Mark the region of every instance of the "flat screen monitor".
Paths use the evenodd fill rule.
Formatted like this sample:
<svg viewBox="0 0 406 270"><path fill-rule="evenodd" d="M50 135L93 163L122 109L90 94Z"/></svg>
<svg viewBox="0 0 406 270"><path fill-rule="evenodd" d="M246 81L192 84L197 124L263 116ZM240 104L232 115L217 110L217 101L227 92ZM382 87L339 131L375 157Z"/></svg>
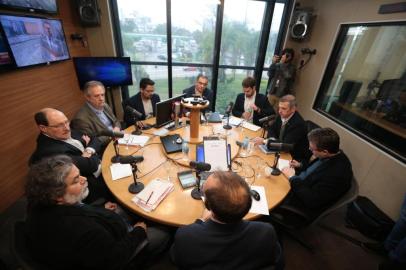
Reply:
<svg viewBox="0 0 406 270"><path fill-rule="evenodd" d="M86 82L94 80L102 82L106 87L132 85L133 83L132 77L130 57L74 57L73 60L77 76L79 83L81 89Z"/></svg>
<svg viewBox="0 0 406 270"><path fill-rule="evenodd" d="M24 67L41 64L47 64L58 61L66 60L70 58L66 42L61 20L57 19L50 19L0 14L0 22L3 28L6 40L9 45L17 67Z"/></svg>
<svg viewBox="0 0 406 270"><path fill-rule="evenodd" d="M182 98L186 96L186 94L184 94L156 103L156 125L154 125L158 128L167 124L175 120L173 118L174 116L173 112L174 108L174 103L180 101L181 101Z"/></svg>
<svg viewBox="0 0 406 270"><path fill-rule="evenodd" d="M13 9L22 10L33 12L38 12L54 14L58 13L57 0L0 0L0 7Z"/></svg>

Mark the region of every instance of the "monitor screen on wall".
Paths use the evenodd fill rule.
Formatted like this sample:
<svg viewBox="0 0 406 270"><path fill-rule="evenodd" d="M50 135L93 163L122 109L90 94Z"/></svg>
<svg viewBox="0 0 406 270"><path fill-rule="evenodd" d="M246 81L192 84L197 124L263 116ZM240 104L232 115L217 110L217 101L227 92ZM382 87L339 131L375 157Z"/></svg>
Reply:
<svg viewBox="0 0 406 270"><path fill-rule="evenodd" d="M68 48L66 42L61 20L12 15L0 14L0 23L4 31L6 41L9 45L17 67L24 67L41 64L48 64L52 62L65 60L70 58Z"/></svg>
<svg viewBox="0 0 406 270"><path fill-rule="evenodd" d="M5 8L20 10L23 10L33 12L40 12L54 14L58 13L57 0L0 0L0 7Z"/></svg>
<svg viewBox="0 0 406 270"><path fill-rule="evenodd" d="M81 89L86 82L94 80L102 82L106 87L133 85L130 57L74 57L73 60L77 76L79 83Z"/></svg>

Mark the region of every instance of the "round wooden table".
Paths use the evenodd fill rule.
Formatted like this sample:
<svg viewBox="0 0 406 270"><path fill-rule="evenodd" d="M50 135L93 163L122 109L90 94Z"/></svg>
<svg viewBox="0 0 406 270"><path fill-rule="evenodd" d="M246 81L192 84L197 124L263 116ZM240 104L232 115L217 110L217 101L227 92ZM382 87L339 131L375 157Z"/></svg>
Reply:
<svg viewBox="0 0 406 270"><path fill-rule="evenodd" d="M119 151L121 155L143 155L144 161L137 164L139 171L137 175L139 181L146 185L153 179L168 179L168 168L170 179L174 184L174 189L153 212L145 212L130 200L136 195L128 193L128 186L134 181L132 176L113 181L110 173L111 157L115 155L113 144L109 144L103 155L102 164L102 172L105 182L112 193L120 203L135 213L148 219L159 223L174 226L180 226L190 224L200 217L204 209L204 203L200 200L194 200L191 196L191 188L183 190L177 177L177 172L189 169L188 161L183 159L183 153L166 154L158 136L152 135L155 129L150 129L141 134L151 137L144 147L135 146L119 145ZM227 141L231 146L231 156L234 161L232 169L245 178L250 185L264 186L269 209L274 208L286 195L290 189L289 181L283 175L266 177L263 170L267 163L269 167L273 164L274 156L265 154L256 147L248 157L243 158L239 157L239 148L235 141L242 141L244 137L254 138L261 135L261 130L254 132L241 127L235 127L227 131L222 128L223 123L200 125L199 132L204 136L214 136L227 137ZM189 143L189 160L195 160L196 150L196 144ZM182 136L189 133L189 126L169 132L169 134L178 134ZM251 220L261 216L249 213L245 218ZM261 177L257 178L255 172L260 166L262 170ZM134 130L133 126L126 129L125 133L130 133ZM155 124L155 118L146 120L147 123ZM282 158L289 159L289 154L281 154ZM171 164L170 168L165 166L166 162Z"/></svg>

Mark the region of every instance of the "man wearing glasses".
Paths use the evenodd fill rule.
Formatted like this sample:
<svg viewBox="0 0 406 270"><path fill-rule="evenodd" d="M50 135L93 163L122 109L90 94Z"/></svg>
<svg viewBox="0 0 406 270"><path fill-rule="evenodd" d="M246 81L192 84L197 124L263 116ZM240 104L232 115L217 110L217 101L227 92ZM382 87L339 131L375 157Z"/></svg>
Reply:
<svg viewBox="0 0 406 270"><path fill-rule="evenodd" d="M52 108L45 108L36 113L34 117L40 133L37 139L37 147L30 159L30 164L36 163L46 157L62 154L70 156L73 160L83 176L88 178L90 193L86 202L91 202L100 197L109 197L108 192L101 175L101 163L99 155L101 147L100 141L96 138L92 138L75 130L70 130L69 121L63 112L57 110Z"/></svg>
<svg viewBox="0 0 406 270"><path fill-rule="evenodd" d="M156 103L160 102L160 99L159 95L154 93L155 89L154 85L156 85L154 81L148 78L142 78L139 85L140 87L140 92L128 99L123 102L125 114L124 115L124 121L126 122L127 128L135 123L134 117L130 111L126 110L126 106L129 106L141 113L142 115L141 119L136 120L143 120L147 119L156 115Z"/></svg>
<svg viewBox="0 0 406 270"><path fill-rule="evenodd" d="M186 94L186 98L196 96L202 97L210 102L209 108L207 109L212 110L213 106L213 93L208 87L207 89L208 83L208 79L207 75L199 74L194 85L188 88L183 90L183 93Z"/></svg>

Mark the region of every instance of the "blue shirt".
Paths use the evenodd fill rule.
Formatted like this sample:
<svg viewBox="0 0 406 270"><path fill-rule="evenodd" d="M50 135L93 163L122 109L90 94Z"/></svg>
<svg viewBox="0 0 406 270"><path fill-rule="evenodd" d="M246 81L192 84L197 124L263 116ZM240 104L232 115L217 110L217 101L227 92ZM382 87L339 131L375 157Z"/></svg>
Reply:
<svg viewBox="0 0 406 270"><path fill-rule="evenodd" d="M108 129L113 130L114 127L113 126L112 122L107 116L104 112L104 110L100 110L95 108L89 103L87 103L91 109L96 115L99 119Z"/></svg>

